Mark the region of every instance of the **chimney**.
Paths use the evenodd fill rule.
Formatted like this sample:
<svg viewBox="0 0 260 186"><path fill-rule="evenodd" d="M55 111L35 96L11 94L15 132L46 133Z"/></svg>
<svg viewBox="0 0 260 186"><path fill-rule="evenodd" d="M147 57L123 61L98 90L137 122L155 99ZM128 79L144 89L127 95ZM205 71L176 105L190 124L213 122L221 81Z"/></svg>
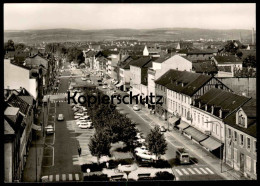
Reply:
<svg viewBox="0 0 260 186"><path fill-rule="evenodd" d="M253 46L255 42L254 39L254 28L252 28L252 44Z"/></svg>

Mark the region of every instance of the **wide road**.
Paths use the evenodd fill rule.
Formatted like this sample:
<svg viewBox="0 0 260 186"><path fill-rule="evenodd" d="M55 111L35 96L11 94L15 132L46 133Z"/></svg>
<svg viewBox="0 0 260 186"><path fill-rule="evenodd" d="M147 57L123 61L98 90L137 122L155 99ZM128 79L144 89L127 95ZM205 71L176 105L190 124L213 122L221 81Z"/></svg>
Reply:
<svg viewBox="0 0 260 186"><path fill-rule="evenodd" d="M53 181L75 181L82 180L82 174L80 165L73 163L78 156L77 148L79 144L76 138L77 134L68 127L70 123L74 120L74 116L71 107L65 102L60 102L58 107L58 103L51 103L50 115L55 117L49 117L49 124L53 125L55 129L55 133L46 137L46 144L44 150L44 154L42 168L42 176L48 176ZM60 78L60 87L57 93L67 93L69 78ZM58 114L63 114L65 118L64 121L57 121ZM63 73L67 76L66 72Z"/></svg>

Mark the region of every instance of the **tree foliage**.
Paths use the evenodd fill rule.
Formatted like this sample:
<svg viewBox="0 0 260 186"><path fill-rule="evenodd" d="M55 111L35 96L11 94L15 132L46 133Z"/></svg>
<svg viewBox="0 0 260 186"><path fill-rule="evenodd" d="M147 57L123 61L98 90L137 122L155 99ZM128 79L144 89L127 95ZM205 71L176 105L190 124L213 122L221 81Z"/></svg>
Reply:
<svg viewBox="0 0 260 186"><path fill-rule="evenodd" d="M95 133L94 135L91 139L89 144L89 148L91 153L91 155L98 157L97 158L98 165L100 163L99 160L103 155L110 155L110 151L111 145L109 139L107 135L102 134L102 132L97 132L99 133Z"/></svg>
<svg viewBox="0 0 260 186"><path fill-rule="evenodd" d="M165 153L167 149L167 144L164 136L160 131L160 130L159 126L155 126L153 130L152 128L150 132L147 136L146 141L148 145L148 150L156 155L156 157L161 157L159 156L165 154Z"/></svg>
<svg viewBox="0 0 260 186"><path fill-rule="evenodd" d="M154 180L174 180L175 176L172 174L166 171L163 172L159 171L161 172L157 172L154 178Z"/></svg>
<svg viewBox="0 0 260 186"><path fill-rule="evenodd" d="M256 68L256 60L255 56L252 55L248 55L243 61L243 66L246 67L251 67Z"/></svg>
<svg viewBox="0 0 260 186"><path fill-rule="evenodd" d="M4 44L4 47L5 51L14 51L15 49L14 43L13 40L8 40L8 42Z"/></svg>

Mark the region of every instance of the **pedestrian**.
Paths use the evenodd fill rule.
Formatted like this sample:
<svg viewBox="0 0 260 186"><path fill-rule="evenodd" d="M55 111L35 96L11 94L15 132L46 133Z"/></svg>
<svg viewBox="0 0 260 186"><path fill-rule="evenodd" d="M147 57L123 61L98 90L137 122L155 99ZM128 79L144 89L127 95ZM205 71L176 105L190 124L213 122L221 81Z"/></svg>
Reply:
<svg viewBox="0 0 260 186"><path fill-rule="evenodd" d="M78 150L79 158L81 155L81 148L82 147L78 146Z"/></svg>

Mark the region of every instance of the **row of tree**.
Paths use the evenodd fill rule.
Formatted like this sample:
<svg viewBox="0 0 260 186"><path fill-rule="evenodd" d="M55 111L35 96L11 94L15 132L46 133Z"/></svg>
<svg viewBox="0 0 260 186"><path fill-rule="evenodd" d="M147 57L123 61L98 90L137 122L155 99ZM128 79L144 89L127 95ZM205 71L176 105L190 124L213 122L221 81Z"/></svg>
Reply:
<svg viewBox="0 0 260 186"><path fill-rule="evenodd" d="M97 157L98 164L101 156L106 155L110 155L111 143L115 143L121 141L125 143L127 148L132 152L134 152L135 144L136 137L137 131L135 127L136 125L128 118L117 110L116 111L116 106L110 103L108 104L100 104L97 103L89 105L88 112L92 120L96 132L92 138L89 145L90 151L92 155ZM167 144L164 135L160 131L160 127L156 127L151 130L146 139L147 145L148 150L156 155L157 159L166 152L167 148ZM87 90L86 93L87 95L98 94L102 97L103 93L96 91Z"/></svg>

